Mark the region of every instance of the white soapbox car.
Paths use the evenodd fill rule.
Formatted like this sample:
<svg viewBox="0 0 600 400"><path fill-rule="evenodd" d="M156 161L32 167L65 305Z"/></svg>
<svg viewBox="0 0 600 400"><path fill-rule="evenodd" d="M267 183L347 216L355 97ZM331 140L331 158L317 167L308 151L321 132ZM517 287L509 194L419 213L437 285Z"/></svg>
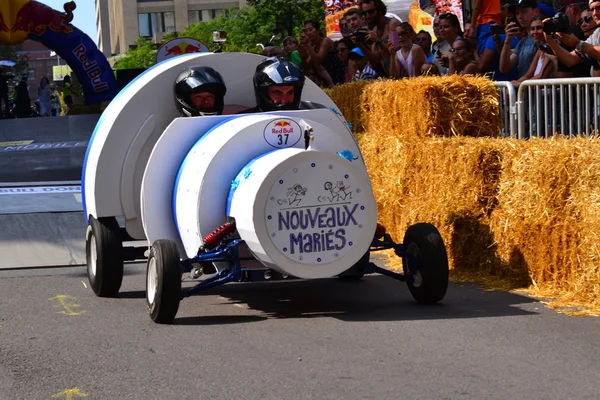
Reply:
<svg viewBox="0 0 600 400"><path fill-rule="evenodd" d="M408 227L402 244L395 243L377 221L377 210L370 181L361 152L347 122L331 99L310 80L306 81L302 97L305 110L238 115L240 110L256 106L252 80L256 67L265 57L243 53L199 53L179 56L160 63L144 72L119 93L103 113L89 142L82 177L83 206L88 225L85 236L89 282L95 294L102 297L116 297L121 286L125 261L147 259L146 297L151 318L158 323L171 323L175 317L182 299L199 291L225 283L261 280L339 278L349 280L359 279L366 273L383 274L406 282L414 298L420 303L436 303L445 296L448 283L448 264L445 246L437 229L432 224L422 223ZM173 98L173 81L184 68L198 65L210 66L221 73L227 87L225 115L188 118L179 117ZM403 260L403 275L384 269L369 261L370 251L393 249ZM186 279L197 280L194 287L181 287L184 274ZM124 247L124 242L144 241L141 245Z"/></svg>

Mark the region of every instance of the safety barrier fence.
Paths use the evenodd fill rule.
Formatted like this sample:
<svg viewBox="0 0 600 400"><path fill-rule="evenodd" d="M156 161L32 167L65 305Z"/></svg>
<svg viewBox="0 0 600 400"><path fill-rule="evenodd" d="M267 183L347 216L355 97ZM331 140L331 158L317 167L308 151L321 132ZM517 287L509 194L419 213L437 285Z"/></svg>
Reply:
<svg viewBox="0 0 600 400"><path fill-rule="evenodd" d="M600 109L600 78L567 78L562 79L528 80L521 83L515 97L515 89L510 82L499 81L495 83L500 95L500 111L502 119L502 136L516 136L521 139L531 137L549 137L559 134L570 136L597 134Z"/></svg>

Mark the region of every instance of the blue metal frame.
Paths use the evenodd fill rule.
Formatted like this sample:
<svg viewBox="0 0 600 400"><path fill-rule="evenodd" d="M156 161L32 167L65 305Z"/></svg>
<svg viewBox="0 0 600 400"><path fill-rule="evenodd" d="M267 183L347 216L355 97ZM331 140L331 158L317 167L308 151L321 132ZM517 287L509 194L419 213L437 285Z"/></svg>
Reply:
<svg viewBox="0 0 600 400"><path fill-rule="evenodd" d="M196 263L230 262L230 268L222 270L213 276L199 282L194 286L181 291L181 300L204 290L230 282L243 282L259 280L265 280L264 273L267 269L248 269L241 266L238 247L243 241L238 238L223 240L215 249L208 251L200 250L195 257L181 261L182 272L190 272ZM367 262L364 269L364 274L378 273L409 284L414 283L415 277L420 268L419 261L414 255L407 251L404 245L395 243L387 233L383 239L374 239L370 248L370 252L390 249L394 249L396 256L409 259L408 266L411 274L401 274L382 268L371 262ZM272 280L287 279L275 271ZM254 277L259 279L250 279Z"/></svg>

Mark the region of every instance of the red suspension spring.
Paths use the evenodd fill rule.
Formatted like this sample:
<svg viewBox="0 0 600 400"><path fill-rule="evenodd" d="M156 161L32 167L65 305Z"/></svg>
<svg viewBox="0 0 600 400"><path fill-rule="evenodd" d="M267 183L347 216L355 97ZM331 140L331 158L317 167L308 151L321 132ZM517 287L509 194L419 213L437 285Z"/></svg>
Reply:
<svg viewBox="0 0 600 400"><path fill-rule="evenodd" d="M204 243L203 247L207 250L210 250L216 247L223 240L229 235L234 232L235 228L235 221L230 223L228 222L222 225L216 229L211 233L204 238Z"/></svg>

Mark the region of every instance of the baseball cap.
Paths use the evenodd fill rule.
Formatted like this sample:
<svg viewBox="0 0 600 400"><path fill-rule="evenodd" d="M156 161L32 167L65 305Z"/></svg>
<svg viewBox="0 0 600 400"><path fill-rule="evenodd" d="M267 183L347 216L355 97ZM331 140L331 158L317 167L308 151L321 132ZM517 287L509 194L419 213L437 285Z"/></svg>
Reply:
<svg viewBox="0 0 600 400"><path fill-rule="evenodd" d="M513 0L512 5L516 8L520 8L518 7L525 8L537 8L539 3L535 0Z"/></svg>
<svg viewBox="0 0 600 400"><path fill-rule="evenodd" d="M360 57L365 57L363 52L362 51L359 47L355 47L355 48L351 50L349 56L356 55Z"/></svg>
<svg viewBox="0 0 600 400"><path fill-rule="evenodd" d="M545 15L548 17L552 17L555 16L556 12L551 6L541 3L539 3L538 6L539 10Z"/></svg>

